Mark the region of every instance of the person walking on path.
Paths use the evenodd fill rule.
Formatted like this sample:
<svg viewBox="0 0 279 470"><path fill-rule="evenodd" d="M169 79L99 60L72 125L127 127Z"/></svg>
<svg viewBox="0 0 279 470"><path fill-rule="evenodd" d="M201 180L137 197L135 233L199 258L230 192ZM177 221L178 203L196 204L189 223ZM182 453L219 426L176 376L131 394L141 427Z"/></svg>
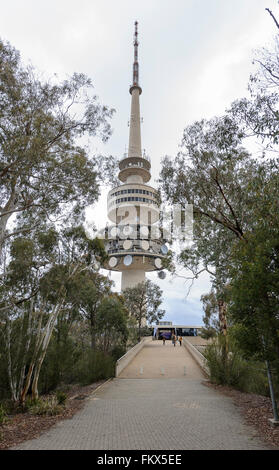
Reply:
<svg viewBox="0 0 279 470"><path fill-rule="evenodd" d="M177 340L175 333L173 333L172 338L172 342L175 348L176 342L176 338Z"/></svg>
<svg viewBox="0 0 279 470"><path fill-rule="evenodd" d="M165 345L166 338L163 336L163 345Z"/></svg>
<svg viewBox="0 0 279 470"><path fill-rule="evenodd" d="M182 337L180 335L179 340L180 346L182 346Z"/></svg>

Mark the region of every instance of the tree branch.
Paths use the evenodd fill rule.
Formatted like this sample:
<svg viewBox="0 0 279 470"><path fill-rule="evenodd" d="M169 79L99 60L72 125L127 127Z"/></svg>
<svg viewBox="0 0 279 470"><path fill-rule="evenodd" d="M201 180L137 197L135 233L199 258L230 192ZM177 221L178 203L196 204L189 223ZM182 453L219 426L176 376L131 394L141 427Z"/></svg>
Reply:
<svg viewBox="0 0 279 470"><path fill-rule="evenodd" d="M277 28L279 29L279 24L276 19L272 12L269 8L264 9L267 11L268 11L268 12L273 19L275 23Z"/></svg>

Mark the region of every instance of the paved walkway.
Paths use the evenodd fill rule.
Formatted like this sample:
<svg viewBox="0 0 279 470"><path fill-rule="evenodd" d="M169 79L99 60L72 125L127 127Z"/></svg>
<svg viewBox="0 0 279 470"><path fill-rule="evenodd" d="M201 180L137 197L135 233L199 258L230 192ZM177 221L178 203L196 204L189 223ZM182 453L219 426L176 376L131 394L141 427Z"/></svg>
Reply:
<svg viewBox="0 0 279 470"><path fill-rule="evenodd" d="M91 449L104 450L128 450L132 449L145 450L235 450L239 449L246 450L266 449L267 448L257 437L254 429L245 425L241 416L230 398L222 395L201 383L204 377L184 348L179 346L173 347L170 343L163 346L161 342L154 342L144 348L122 376L106 383L94 393L87 402L83 410L79 412L71 419L60 422L39 438L24 443L16 449L53 450L87 450ZM140 380L131 376L138 377L140 367L144 367ZM165 374L161 375L157 368L165 367ZM183 374L186 363L186 375ZM122 378L125 374L131 378ZM157 376L148 378L153 373Z"/></svg>
<svg viewBox="0 0 279 470"><path fill-rule="evenodd" d="M166 345L163 345L162 341L153 341L147 343L140 353L135 358L122 372L119 377L124 378L181 378L186 377L192 379L205 379L204 375L199 367L186 350L184 346L180 346L178 341L175 347L172 345L171 341L166 341Z"/></svg>

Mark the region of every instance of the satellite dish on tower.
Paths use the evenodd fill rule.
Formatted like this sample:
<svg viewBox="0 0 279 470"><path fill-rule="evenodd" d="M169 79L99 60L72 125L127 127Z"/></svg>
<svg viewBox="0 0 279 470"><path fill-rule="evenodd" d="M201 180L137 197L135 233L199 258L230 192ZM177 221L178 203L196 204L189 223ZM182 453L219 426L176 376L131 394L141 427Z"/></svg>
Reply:
<svg viewBox="0 0 279 470"><path fill-rule="evenodd" d="M149 242L146 240L142 240L141 242L141 246L143 250L147 251L149 248Z"/></svg>
<svg viewBox="0 0 279 470"><path fill-rule="evenodd" d="M124 236L128 236L132 234L133 232L133 228L129 225L125 225L122 230L122 232Z"/></svg>
<svg viewBox="0 0 279 470"><path fill-rule="evenodd" d="M160 258L156 258L154 262L155 266L159 269L163 268L162 267L162 262Z"/></svg>
<svg viewBox="0 0 279 470"><path fill-rule="evenodd" d="M126 255L124 258L123 263L125 266L129 266L131 265L133 261L133 257L130 255Z"/></svg>
<svg viewBox="0 0 279 470"><path fill-rule="evenodd" d="M125 240L123 243L123 247L126 251L127 250L131 249L133 244L131 240Z"/></svg>
<svg viewBox="0 0 279 470"><path fill-rule="evenodd" d="M100 263L98 261L94 261L93 266L93 267L96 271L100 269Z"/></svg>
<svg viewBox="0 0 279 470"><path fill-rule="evenodd" d="M144 237L148 238L149 232L148 227L143 225L143 226L140 227L140 234Z"/></svg>
<svg viewBox="0 0 279 470"><path fill-rule="evenodd" d="M157 245L159 244L153 244L153 250L155 253L159 253L160 249L161 248Z"/></svg>
<svg viewBox="0 0 279 470"><path fill-rule="evenodd" d="M116 257L112 257L110 258L108 263L110 267L115 267L117 264L117 259Z"/></svg>
<svg viewBox="0 0 279 470"><path fill-rule="evenodd" d="M166 246L165 244L161 246L161 251L163 255L166 255L168 253L168 249L167 244Z"/></svg>
<svg viewBox="0 0 279 470"><path fill-rule="evenodd" d="M153 239L157 240L156 239L160 240L161 238L161 232L158 226L152 226L151 229L151 235L152 239Z"/></svg>
<svg viewBox="0 0 279 470"><path fill-rule="evenodd" d="M110 237L112 238L116 238L119 234L119 228L117 226L113 226L110 230Z"/></svg>

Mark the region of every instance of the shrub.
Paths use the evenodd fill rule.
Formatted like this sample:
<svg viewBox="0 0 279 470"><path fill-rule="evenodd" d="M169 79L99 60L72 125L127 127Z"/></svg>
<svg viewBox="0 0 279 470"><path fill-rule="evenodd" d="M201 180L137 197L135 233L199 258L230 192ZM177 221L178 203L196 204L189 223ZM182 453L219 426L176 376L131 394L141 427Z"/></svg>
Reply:
<svg viewBox="0 0 279 470"><path fill-rule="evenodd" d="M221 385L228 385L247 393L255 393L268 396L269 392L268 383L265 369L263 363L250 360L244 359L242 354L236 346L231 340L228 355L224 356L224 338L220 337L206 348L204 353L210 373L210 380L214 383Z"/></svg>
<svg viewBox="0 0 279 470"><path fill-rule="evenodd" d="M44 398L40 398L36 400L29 402L29 412L34 415L46 415L51 416L59 414L63 411L63 407L59 404L56 397L55 396L51 396L51 397Z"/></svg>
<svg viewBox="0 0 279 470"><path fill-rule="evenodd" d="M67 394L62 391L58 390L56 393L56 398L58 405L65 405L67 398Z"/></svg>
<svg viewBox="0 0 279 470"><path fill-rule="evenodd" d="M0 425L3 425L7 420L7 416L6 411L3 405L1 403L0 405Z"/></svg>
<svg viewBox="0 0 279 470"><path fill-rule="evenodd" d="M76 346L70 338L57 344L57 337L54 335L51 340L45 359L43 363L39 381L39 394L47 394L52 391L56 390L61 383L67 383L72 382L77 361L81 358L81 352L78 346Z"/></svg>
<svg viewBox="0 0 279 470"><path fill-rule="evenodd" d="M213 344L207 346L205 350L204 355L206 359L210 374L210 380L215 383L224 385L237 386L239 383L246 370L245 364L240 355L238 351L230 351L225 358L223 351L224 345L217 340L212 343Z"/></svg>
<svg viewBox="0 0 279 470"><path fill-rule="evenodd" d="M88 349L81 359L76 363L75 370L73 381L81 383L82 385L86 385L94 382L98 380L106 379L114 376L115 370L115 361L112 356L104 353L100 351L95 351Z"/></svg>
<svg viewBox="0 0 279 470"><path fill-rule="evenodd" d="M152 336L153 329L148 326L143 326L145 327L141 327L140 332L141 337L148 336Z"/></svg>
<svg viewBox="0 0 279 470"><path fill-rule="evenodd" d="M116 361L126 353L126 348L122 346L117 346L112 349L111 354L112 358Z"/></svg>

